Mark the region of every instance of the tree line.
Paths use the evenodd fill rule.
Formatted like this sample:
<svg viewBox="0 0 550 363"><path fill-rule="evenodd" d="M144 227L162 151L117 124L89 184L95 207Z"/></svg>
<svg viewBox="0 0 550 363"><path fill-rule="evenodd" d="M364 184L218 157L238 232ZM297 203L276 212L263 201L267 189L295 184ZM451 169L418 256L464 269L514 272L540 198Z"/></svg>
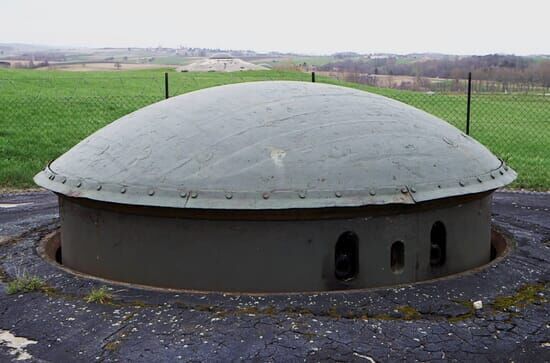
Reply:
<svg viewBox="0 0 550 363"><path fill-rule="evenodd" d="M480 86L491 87L505 91L511 88L525 91L542 88L546 90L550 89L550 60L510 55L462 56L446 56L439 59L429 59L417 60L405 57L392 57L372 59L366 58L360 58L344 59L329 63L319 68L320 71L341 72L358 79L376 79L375 75L402 76L412 76L418 79L425 78L439 78L459 81L468 78L468 72L472 72L472 78L477 81ZM455 82L455 85L461 85L461 82ZM417 84L423 83L418 80Z"/></svg>

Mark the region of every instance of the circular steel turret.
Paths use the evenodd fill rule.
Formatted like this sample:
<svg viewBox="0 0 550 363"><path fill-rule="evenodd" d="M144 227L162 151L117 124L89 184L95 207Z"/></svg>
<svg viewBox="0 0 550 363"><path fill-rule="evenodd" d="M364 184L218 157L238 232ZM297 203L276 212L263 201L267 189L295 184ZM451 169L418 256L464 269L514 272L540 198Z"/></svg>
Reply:
<svg viewBox="0 0 550 363"><path fill-rule="evenodd" d="M487 263L490 255L490 192L513 181L517 174L475 140L440 119L402 103L377 95L328 84L277 81L235 84L196 91L154 104L127 115L98 131L65 153L35 177L36 183L59 194L62 221L61 238L63 264L76 270L112 279L157 286L207 290L240 291L303 291L366 287L416 281L457 272Z"/></svg>

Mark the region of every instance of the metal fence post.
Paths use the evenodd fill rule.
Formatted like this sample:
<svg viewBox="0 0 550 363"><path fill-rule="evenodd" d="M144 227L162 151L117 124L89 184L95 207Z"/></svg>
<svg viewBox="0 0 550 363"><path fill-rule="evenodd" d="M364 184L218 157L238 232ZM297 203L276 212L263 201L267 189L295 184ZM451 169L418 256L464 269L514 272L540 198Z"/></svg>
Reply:
<svg viewBox="0 0 550 363"><path fill-rule="evenodd" d="M313 70L311 73L311 80L314 84L316 80L315 79L315 73Z"/></svg>
<svg viewBox="0 0 550 363"><path fill-rule="evenodd" d="M471 82L472 74L470 71L468 74L468 80L467 99L467 106L466 125L466 134L469 135L470 133L470 123L471 103Z"/></svg>
<svg viewBox="0 0 550 363"><path fill-rule="evenodd" d="M168 99L169 97L169 88L168 77L168 73L166 72L164 73L165 89L165 99Z"/></svg>

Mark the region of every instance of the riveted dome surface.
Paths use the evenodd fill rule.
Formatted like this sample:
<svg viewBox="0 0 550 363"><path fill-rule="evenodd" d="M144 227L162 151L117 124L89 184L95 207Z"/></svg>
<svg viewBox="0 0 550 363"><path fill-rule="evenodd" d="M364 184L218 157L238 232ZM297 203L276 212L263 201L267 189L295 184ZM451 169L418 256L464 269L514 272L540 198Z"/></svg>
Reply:
<svg viewBox="0 0 550 363"><path fill-rule="evenodd" d="M362 91L326 84L283 81L270 81L234 84L195 91L153 104L123 117L91 135L56 160L34 178L36 183L50 190L71 196L118 203L183 208L226 209L278 209L359 206L374 204L413 203L452 196L482 192L500 187L512 181L517 175L482 145L449 124L429 114L394 100Z"/></svg>

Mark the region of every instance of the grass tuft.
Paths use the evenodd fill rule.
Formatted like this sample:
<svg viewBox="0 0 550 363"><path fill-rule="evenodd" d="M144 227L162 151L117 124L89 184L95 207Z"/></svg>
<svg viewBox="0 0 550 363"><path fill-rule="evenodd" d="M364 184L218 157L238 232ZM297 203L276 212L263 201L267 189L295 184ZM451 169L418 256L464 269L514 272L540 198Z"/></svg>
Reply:
<svg viewBox="0 0 550 363"><path fill-rule="evenodd" d="M89 294L85 297L86 302L89 303L97 303L104 304L108 303L113 299L113 295L108 291L107 287L103 286L101 287L92 289Z"/></svg>
<svg viewBox="0 0 550 363"><path fill-rule="evenodd" d="M24 275L17 277L13 280L9 282L6 287L6 293L10 295L12 294L23 293L31 292L40 290L45 287L45 282L37 276L32 276L25 274Z"/></svg>

